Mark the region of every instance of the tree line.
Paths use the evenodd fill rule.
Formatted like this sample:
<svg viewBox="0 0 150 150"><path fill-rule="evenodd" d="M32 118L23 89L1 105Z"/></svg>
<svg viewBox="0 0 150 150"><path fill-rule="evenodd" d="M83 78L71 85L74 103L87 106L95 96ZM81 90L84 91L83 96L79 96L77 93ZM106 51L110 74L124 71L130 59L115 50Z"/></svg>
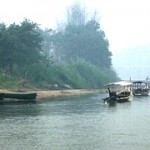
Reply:
<svg viewBox="0 0 150 150"><path fill-rule="evenodd" d="M84 84L82 80L85 82L89 82L85 72L81 71L83 68L87 71L84 67L89 66L94 70L95 74L99 74L95 81L91 81L91 85L89 83L88 88L92 85L98 83L100 84L95 86L96 87L102 86L103 82L114 80L118 79L118 78L115 72L112 68L111 59L112 54L109 50L109 44L108 40L105 35L104 31L100 27L100 23L93 18L86 20L85 12L77 2L68 10L67 21L61 30L46 29L44 30L39 27L39 25L25 18L20 24L13 23L8 26L4 23L0 23L0 69L7 74L11 76L16 76L21 78L25 78L34 82L38 81L44 85L52 83L64 84L65 83L70 84L74 87L79 88L86 88L88 84ZM84 87L80 85L75 85L74 80L70 78L78 78ZM100 77L103 77L104 81L100 83L97 80L100 80ZM68 76L71 71L78 76L72 75ZM103 74L110 72L111 76L105 75ZM75 69L74 72L72 69L73 65ZM55 75L52 74L55 72Z"/></svg>

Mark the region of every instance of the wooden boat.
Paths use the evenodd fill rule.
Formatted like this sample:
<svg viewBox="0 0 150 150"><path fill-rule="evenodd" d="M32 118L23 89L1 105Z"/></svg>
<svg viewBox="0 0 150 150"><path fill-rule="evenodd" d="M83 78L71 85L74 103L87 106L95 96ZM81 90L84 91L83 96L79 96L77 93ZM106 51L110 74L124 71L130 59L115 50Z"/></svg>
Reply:
<svg viewBox="0 0 150 150"><path fill-rule="evenodd" d="M120 102L124 102L129 101L132 94L132 92L131 88L132 82L124 81L119 81L121 82L116 82L110 83L105 85L105 87L107 87L109 93L109 97L103 99L105 103L106 102L111 102L115 101Z"/></svg>
<svg viewBox="0 0 150 150"><path fill-rule="evenodd" d="M0 100L3 100L4 98L4 93L0 93Z"/></svg>
<svg viewBox="0 0 150 150"><path fill-rule="evenodd" d="M6 98L7 99L17 99L28 100L32 100L36 99L36 96L37 94L33 92L34 93L21 93L17 92L19 93L15 92L17 93L14 92L12 93L0 93L0 100L2 100Z"/></svg>
<svg viewBox="0 0 150 150"><path fill-rule="evenodd" d="M132 84L132 92L134 96L148 96L149 94L150 89L149 88L148 84L150 84L146 81L133 81Z"/></svg>

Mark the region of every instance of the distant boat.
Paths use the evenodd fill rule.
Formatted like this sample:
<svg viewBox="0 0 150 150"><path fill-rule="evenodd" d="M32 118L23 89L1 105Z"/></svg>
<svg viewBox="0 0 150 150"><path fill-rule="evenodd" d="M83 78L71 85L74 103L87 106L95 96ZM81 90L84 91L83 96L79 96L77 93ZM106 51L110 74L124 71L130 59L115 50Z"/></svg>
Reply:
<svg viewBox="0 0 150 150"><path fill-rule="evenodd" d="M104 86L108 89L109 95L109 97L103 99L105 103L106 102L110 102L114 101L121 102L125 102L129 101L132 94L132 92L131 88L132 82L125 81L121 81L119 82L115 82L107 84Z"/></svg>
<svg viewBox="0 0 150 150"><path fill-rule="evenodd" d="M27 93L13 92L11 93L0 93L0 100L4 100L5 98L8 99L12 99L25 100L23 101L27 100L25 101L30 100L28 101L32 100L35 100L36 99L36 95L38 95L34 92L30 93L25 92Z"/></svg>
<svg viewBox="0 0 150 150"><path fill-rule="evenodd" d="M148 96L149 94L149 92L150 90L148 85L150 83L146 81L133 81L132 84L132 92L134 96Z"/></svg>

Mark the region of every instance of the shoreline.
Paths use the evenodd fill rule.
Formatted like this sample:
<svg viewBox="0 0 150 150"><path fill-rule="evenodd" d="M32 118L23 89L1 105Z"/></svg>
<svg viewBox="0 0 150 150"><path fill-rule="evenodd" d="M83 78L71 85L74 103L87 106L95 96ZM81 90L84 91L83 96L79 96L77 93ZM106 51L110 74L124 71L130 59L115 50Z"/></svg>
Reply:
<svg viewBox="0 0 150 150"><path fill-rule="evenodd" d="M29 92L33 92L37 93L37 95L36 99L41 100L41 99L54 98L60 97L71 96L87 95L94 94L99 94L106 93L106 90L104 89L73 89L57 90L40 90L42 89L34 90L12 90L4 89L0 89L0 93L12 93L17 92L22 93L27 92L31 93Z"/></svg>
<svg viewBox="0 0 150 150"><path fill-rule="evenodd" d="M93 89L95 90L91 89L92 90L84 89L72 89L68 90L54 90L38 91L34 91L37 92L37 99L53 98L59 97L72 96L86 95L95 94L99 94L106 93L106 90L102 89Z"/></svg>

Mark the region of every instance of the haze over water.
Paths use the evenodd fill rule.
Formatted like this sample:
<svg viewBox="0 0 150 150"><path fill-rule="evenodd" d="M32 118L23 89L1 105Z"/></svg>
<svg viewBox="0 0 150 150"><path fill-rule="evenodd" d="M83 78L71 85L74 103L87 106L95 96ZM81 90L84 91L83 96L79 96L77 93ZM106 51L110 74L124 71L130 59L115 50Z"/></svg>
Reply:
<svg viewBox="0 0 150 150"><path fill-rule="evenodd" d="M76 150L74 149L82 150L86 149L97 150L114 150L118 149L123 150L149 150L150 146L150 116L149 118L150 110L150 97L137 98L133 97L131 102L122 103L118 103L114 106L110 106L103 103L102 98L106 97L106 95L101 94L97 95L80 97L73 97L50 100L45 100L30 104L25 103L3 104L0 105L0 149L5 150L21 150L19 149L28 150L70 150Z"/></svg>

